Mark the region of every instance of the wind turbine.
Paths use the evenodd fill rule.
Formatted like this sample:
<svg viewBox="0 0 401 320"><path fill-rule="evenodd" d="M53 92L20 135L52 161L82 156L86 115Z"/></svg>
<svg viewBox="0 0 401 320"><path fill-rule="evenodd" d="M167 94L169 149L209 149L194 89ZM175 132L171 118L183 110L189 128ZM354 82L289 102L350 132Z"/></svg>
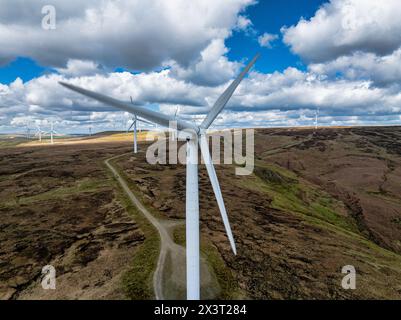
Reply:
<svg viewBox="0 0 401 320"><path fill-rule="evenodd" d="M143 122L149 124L153 124L145 120L138 118L137 115L133 115L135 116L132 119L132 123L128 129L127 128L127 133L133 128L134 128L133 133L133 149L134 153L137 153L137 129L138 121Z"/></svg>
<svg viewBox="0 0 401 320"><path fill-rule="evenodd" d="M54 125L52 120L51 122L51 130L49 131L51 138L51 144L55 144L54 143L53 135L58 133L54 130Z"/></svg>
<svg viewBox="0 0 401 320"><path fill-rule="evenodd" d="M218 99L200 126L180 119L175 119L171 116L139 106L134 106L130 103L119 100L66 83L62 82L59 83L69 89L101 102L129 112L165 127L169 127L170 121L177 121L177 130L181 131L179 136L187 141L186 170L186 247L187 297L188 300L198 300L200 297L200 289L199 216L199 196L198 173L198 145L199 145L218 205L229 241L234 254L236 255L236 248L223 199L215 169L210 155L208 141L206 135L206 131L210 126L225 106L238 86L257 59L259 55L256 55L239 75L222 94Z"/></svg>
<svg viewBox="0 0 401 320"><path fill-rule="evenodd" d="M315 132L318 128L318 119L320 111L319 107L317 107L315 113Z"/></svg>
<svg viewBox="0 0 401 320"><path fill-rule="evenodd" d="M26 139L29 140L30 138L30 134L31 128L30 130L29 124L26 124Z"/></svg>
<svg viewBox="0 0 401 320"><path fill-rule="evenodd" d="M171 141L172 141L176 140L177 136L176 138L176 131L174 130L172 130L170 134L171 134ZM177 116L179 112L180 106L178 105L175 112L174 117L176 121L177 117Z"/></svg>
<svg viewBox="0 0 401 320"><path fill-rule="evenodd" d="M153 124L145 120L138 118L136 114L134 114L134 116L132 119L133 122L127 130L127 134L130 131L132 127L134 127L133 134L133 147L134 153L137 153L137 125L138 121L139 121L150 124ZM134 103L131 95L130 97L131 102L134 106Z"/></svg>
<svg viewBox="0 0 401 320"><path fill-rule="evenodd" d="M38 136L38 139L41 143L42 139L42 134L46 134L46 132L42 131L39 125L36 125L36 131L35 136Z"/></svg>

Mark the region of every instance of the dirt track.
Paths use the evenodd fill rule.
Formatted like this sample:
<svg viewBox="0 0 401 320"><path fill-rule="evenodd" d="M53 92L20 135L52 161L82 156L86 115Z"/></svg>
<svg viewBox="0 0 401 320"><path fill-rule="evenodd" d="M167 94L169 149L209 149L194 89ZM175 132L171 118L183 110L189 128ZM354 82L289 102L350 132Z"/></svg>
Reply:
<svg viewBox="0 0 401 320"><path fill-rule="evenodd" d="M129 198L135 206L149 221L157 230L159 234L161 243L160 248L160 252L156 269L153 278L154 293L157 300L184 298L183 294L186 286L185 281L186 267L186 253L184 247L175 243L171 237L171 231L177 226L183 223L183 221L165 220L158 219L151 214L133 193L130 189L127 183L110 162L130 154L124 154L107 159L105 163L111 171ZM213 277L209 273L209 269L204 259L201 259L202 281L207 285Z"/></svg>

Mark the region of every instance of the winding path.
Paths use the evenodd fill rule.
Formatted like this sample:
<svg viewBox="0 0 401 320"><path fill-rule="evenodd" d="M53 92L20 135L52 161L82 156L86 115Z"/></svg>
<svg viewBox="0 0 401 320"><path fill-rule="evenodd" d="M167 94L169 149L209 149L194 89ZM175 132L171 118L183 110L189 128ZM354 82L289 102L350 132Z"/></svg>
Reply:
<svg viewBox="0 0 401 320"><path fill-rule="evenodd" d="M127 183L110 162L111 161L126 156L131 153L128 153L116 156L105 160L105 165L109 168L131 201L135 206L149 221L158 231L160 238L160 252L156 269L153 276L154 295L157 300L165 300L163 286L163 276L166 265L166 262L168 254L175 258L180 257L185 259L185 248L174 243L167 229L178 225L182 222L168 220L164 221L158 219L151 214L139 200L130 189Z"/></svg>

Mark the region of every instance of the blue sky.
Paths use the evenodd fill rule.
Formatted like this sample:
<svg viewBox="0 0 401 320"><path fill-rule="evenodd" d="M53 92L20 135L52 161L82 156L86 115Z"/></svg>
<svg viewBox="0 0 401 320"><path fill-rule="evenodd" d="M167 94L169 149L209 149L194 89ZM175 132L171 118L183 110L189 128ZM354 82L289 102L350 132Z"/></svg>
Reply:
<svg viewBox="0 0 401 320"><path fill-rule="evenodd" d="M262 33L266 32L280 35L280 29L284 26L291 26L297 23L301 17L308 19L312 17L321 4L327 1L319 0L283 0L279 1L269 0L259 1L257 5L251 6L247 9L246 14L251 20L255 29ZM228 56L234 60L239 60L244 57L254 54L259 51L262 55L258 63L257 68L263 72L267 72L282 71L290 66L301 68L306 68L299 56L295 55L290 52L289 47L279 40L274 42L272 49L260 48L255 38L248 35L242 32L235 32L233 36L226 41L227 45L230 49Z"/></svg>
<svg viewBox="0 0 401 320"><path fill-rule="evenodd" d="M0 132L12 132L28 124L48 126L51 118L63 132L84 132L90 125L95 132L116 127L114 123L130 116L75 95L57 84L61 80L102 92L123 100L129 100L130 95L138 103L173 115L179 106L181 117L188 119L195 114L204 115L244 65L256 52L262 53L254 69L243 82L227 106L217 125L228 127L248 127L309 126L314 124L315 112L320 108L320 125L401 125L401 23L398 18L401 13L401 1L389 0L382 3L372 0L290 0L276 1L230 0L220 1L208 0L134 1L130 0L108 1L53 0L57 16L54 29L48 30L43 25L42 7L48 3L44 0L3 0L0 16Z"/></svg>
<svg viewBox="0 0 401 320"><path fill-rule="evenodd" d="M245 14L252 21L254 29L261 33L266 32L274 34L280 34L280 29L284 26L290 26L295 24L299 21L300 17L309 18L313 16L319 6L326 1L320 0L264 0L247 8ZM258 70L262 72L267 72L282 71L289 66L301 68L306 68L300 57L291 53L288 46L279 41L275 41L272 49L260 48L256 38L241 31L233 32L233 36L226 40L226 45L230 50L227 55L232 60L240 60L246 57L252 56L258 52L262 54L257 66ZM8 64L0 68L0 83L7 84L12 83L18 76L25 82L50 72L57 72L48 66L42 66L32 58L20 56ZM127 70L116 65L115 70Z"/></svg>
<svg viewBox="0 0 401 320"><path fill-rule="evenodd" d="M25 57L17 57L15 60L4 66L0 68L0 83L7 84L14 81L18 77L22 79L25 82L37 77L45 73L47 68L41 66L36 63L33 59Z"/></svg>

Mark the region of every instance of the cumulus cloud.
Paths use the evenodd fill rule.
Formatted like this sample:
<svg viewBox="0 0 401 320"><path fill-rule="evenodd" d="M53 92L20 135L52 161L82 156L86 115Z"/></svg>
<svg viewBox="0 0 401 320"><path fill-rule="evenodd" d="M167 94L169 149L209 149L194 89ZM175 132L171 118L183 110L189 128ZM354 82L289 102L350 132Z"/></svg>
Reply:
<svg viewBox="0 0 401 320"><path fill-rule="evenodd" d="M89 121L94 121L98 123L102 123L107 120L95 118L90 120L91 115L104 113L109 119L113 119L113 114L119 114L114 108L100 104L70 91L59 85L58 81L66 81L85 88L106 94L125 101L129 101L131 96L136 103L153 107L160 103L176 105L180 104L194 107L207 104L205 98L213 88L198 87L185 81L176 79L170 76L170 69L157 72L134 74L127 72L98 73L88 76L74 76L59 74L47 74L24 83L19 79L8 85L0 85L0 126L6 126L12 124L14 119L29 119L33 117L37 119L46 119L50 117L61 120L73 119L82 123Z"/></svg>
<svg viewBox="0 0 401 320"><path fill-rule="evenodd" d="M230 0L229 4L216 1L152 1L148 3L124 0L114 1L54 2L59 9L57 31L44 31L36 24L41 15L36 9L46 2L40 0L29 2L14 0L13 5L3 6L6 1L0 1L5 10L0 12L0 61L14 58L22 53L46 65L56 67L56 73L43 75L24 83L20 78L7 85L0 84L0 130L16 131L12 126L22 127L28 122L49 125L51 119L56 122L59 131L72 131L87 127L121 130L130 116L64 89L57 82L61 80L127 101L132 97L135 102L171 114L180 106L180 116L188 120L194 119L194 115L206 113L242 67L242 63L228 60L225 40L233 30L245 31L253 28L252 23L242 10L253 2L249 0ZM253 71L242 83L225 109L224 114L217 119L215 126L282 126L313 125L316 107L320 108L320 123L325 125L386 123L401 124L401 68L401 48L399 22L394 17L400 12L398 2L391 0L380 3L378 10L372 0L332 0L317 11L314 17L307 21L302 19L294 26L282 29L285 42L290 46L293 52L310 62L306 71L290 67L282 72L264 73ZM266 33L259 38L260 45L269 47L276 36ZM112 71L116 67L143 70L139 73ZM153 12L148 16L143 16L143 12ZM127 9L128 2L135 10Z"/></svg>
<svg viewBox="0 0 401 320"><path fill-rule="evenodd" d="M376 115L379 122L386 120L381 114L396 114L400 112L400 98L398 93L401 86L401 22L397 17L401 12L401 2L394 0L380 2L369 0L333 0L319 8L310 20L301 19L295 26L282 29L284 40L290 47L292 51L310 63L308 67L309 73L320 77L326 85L315 92L318 97L323 91L327 93L338 87L338 98L331 104L333 108L343 105L336 113L338 117L346 115L355 115L362 118L368 116ZM308 95L307 87L304 95ZM315 101L317 106L320 101Z"/></svg>
<svg viewBox="0 0 401 320"><path fill-rule="evenodd" d="M253 24L251 20L248 17L241 15L237 17L239 18L238 19L237 22L236 27L238 30L242 30L245 31L253 26Z"/></svg>
<svg viewBox="0 0 401 320"><path fill-rule="evenodd" d="M174 114L178 105L180 105L180 116L190 120L194 114L206 114L228 83L213 87L198 86L172 76L171 70L167 70L133 75L129 72L101 74L65 78L62 74L45 75L25 83L18 80L11 84L0 88L0 104L9 103L9 108L0 108L0 123L17 123L13 119L25 119L30 116L37 120L53 117L70 129L72 123L89 124L108 127L112 123L120 122L121 113L116 112L113 108L105 106L63 88L56 82L63 80L128 102L130 94L136 102L145 104L149 107L159 107L162 112ZM283 123L297 125L313 124L314 110L319 106L322 116L322 122L329 124L334 121L350 123L358 121L370 121L374 118L401 123L399 116L401 112L401 94L389 88L373 87L370 81L356 80L332 80L312 72L303 72L294 68L289 68L281 73L264 74L255 71L243 82L227 106L222 117L217 121L215 125L261 126L278 125ZM277 113L277 118L271 115ZM282 118L287 117L287 123ZM31 113L32 107L36 111Z"/></svg>
<svg viewBox="0 0 401 320"><path fill-rule="evenodd" d="M211 0L196 0L189 2L185 0L174 0L170 1L158 0L143 1L137 0L102 1L80 1L74 0L68 1L56 0L52 1L57 13L56 30L45 30L41 28L42 17L41 8L49 2L45 0L26 1L22 0L1 0L0 25L0 63L6 63L18 56L29 56L43 65L64 68L69 59L90 60L111 67L118 66L138 70L147 70L158 67L166 60L171 59L184 66L188 65L214 39L225 39L236 25L238 14L254 1L250 0L229 0L224 2Z"/></svg>
<svg viewBox="0 0 401 320"><path fill-rule="evenodd" d="M200 57L197 61L187 68L183 68L178 64L170 61L171 69L171 75L179 79L189 81L197 85L215 86L226 82L234 77L240 66L239 63L229 61L225 55L228 51L222 39L215 39L210 44L210 45L201 52Z"/></svg>
<svg viewBox="0 0 401 320"><path fill-rule="evenodd" d="M240 89L239 93L234 97L233 102L227 107L233 110L241 111L268 110L279 109L283 111L290 110L314 109L319 106L327 115L334 116L347 115L349 116L354 115L358 116L367 114L374 115L396 114L401 112L401 94L385 88L377 88L371 85L369 81L328 80L315 74L307 72L303 72L289 67L284 73L263 74L257 73L253 73Z"/></svg>
<svg viewBox="0 0 401 320"><path fill-rule="evenodd" d="M284 41L294 53L299 55L307 61L317 63L333 60L344 55L350 55L357 51L367 52L382 55L390 54L401 46L401 21L399 17L401 13L401 2L397 0L378 1L374 0L332 0L328 3L323 5L310 20L301 19L295 26L282 29Z"/></svg>
<svg viewBox="0 0 401 320"><path fill-rule="evenodd" d="M333 77L340 76L344 78L353 80L362 79L370 80L377 86L401 86L401 48L389 55L381 56L377 56L376 54L359 52L349 56L343 56L327 63L315 64L310 65L309 69L313 72L320 74L324 74Z"/></svg>
<svg viewBox="0 0 401 320"><path fill-rule="evenodd" d="M278 35L268 33L264 33L264 34L258 37L258 42L261 47L272 48L272 42L273 42L278 39Z"/></svg>
<svg viewBox="0 0 401 320"><path fill-rule="evenodd" d="M57 71L62 74L68 76L76 76L91 75L102 72L102 68L99 65L92 61L86 61L74 59L69 59L66 68L56 68Z"/></svg>

